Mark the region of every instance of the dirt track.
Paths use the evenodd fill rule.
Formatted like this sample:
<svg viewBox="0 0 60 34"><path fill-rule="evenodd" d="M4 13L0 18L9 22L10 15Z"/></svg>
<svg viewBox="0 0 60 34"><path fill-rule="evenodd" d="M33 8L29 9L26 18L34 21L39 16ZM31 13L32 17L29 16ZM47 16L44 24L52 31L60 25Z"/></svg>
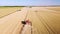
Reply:
<svg viewBox="0 0 60 34"><path fill-rule="evenodd" d="M29 19L32 23L35 30L35 32L33 32L34 34L60 34L60 12L59 11L49 10L49 9L46 9L42 7L32 7L32 8L29 8L29 7L24 7L21 11L18 11L1 19L0 19L0 34L19 34L21 27L22 26L21 21L25 19L25 17L28 11L27 19ZM36 32L37 31L37 32Z"/></svg>

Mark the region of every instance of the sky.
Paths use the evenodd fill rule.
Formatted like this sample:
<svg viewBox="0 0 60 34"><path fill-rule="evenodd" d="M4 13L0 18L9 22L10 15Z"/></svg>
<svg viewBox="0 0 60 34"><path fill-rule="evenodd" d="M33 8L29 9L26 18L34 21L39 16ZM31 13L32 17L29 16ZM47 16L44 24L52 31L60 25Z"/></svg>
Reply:
<svg viewBox="0 0 60 34"><path fill-rule="evenodd" d="M60 0L0 0L0 6L40 6L53 5L60 5Z"/></svg>

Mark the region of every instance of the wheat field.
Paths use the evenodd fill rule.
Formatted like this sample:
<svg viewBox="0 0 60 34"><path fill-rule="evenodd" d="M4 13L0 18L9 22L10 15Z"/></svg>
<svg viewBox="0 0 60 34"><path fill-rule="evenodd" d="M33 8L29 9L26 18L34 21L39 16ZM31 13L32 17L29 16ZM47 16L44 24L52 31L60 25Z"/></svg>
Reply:
<svg viewBox="0 0 60 34"><path fill-rule="evenodd" d="M25 19L25 16L27 15L26 19L29 19L32 22L32 26L33 26L34 32L32 32L32 34L60 34L60 9L59 9L60 7L23 7L22 9L18 7L19 10L21 9L21 11L18 11L8 15L9 15L0 19L0 34L20 34L21 28L22 27L21 21ZM4 9L0 8L0 11L6 11L2 13L0 12L0 14L2 16L6 15L6 14L11 13L11 11L13 12L13 11L16 11L17 9L15 6L14 8L3 8ZM7 11L9 11L8 13ZM7 12L7 13L6 12ZM28 13L27 13L28 12ZM28 15L27 14L28 14Z"/></svg>
<svg viewBox="0 0 60 34"><path fill-rule="evenodd" d="M19 10L21 10L22 7L0 7L0 18L4 17L5 16L15 12Z"/></svg>

